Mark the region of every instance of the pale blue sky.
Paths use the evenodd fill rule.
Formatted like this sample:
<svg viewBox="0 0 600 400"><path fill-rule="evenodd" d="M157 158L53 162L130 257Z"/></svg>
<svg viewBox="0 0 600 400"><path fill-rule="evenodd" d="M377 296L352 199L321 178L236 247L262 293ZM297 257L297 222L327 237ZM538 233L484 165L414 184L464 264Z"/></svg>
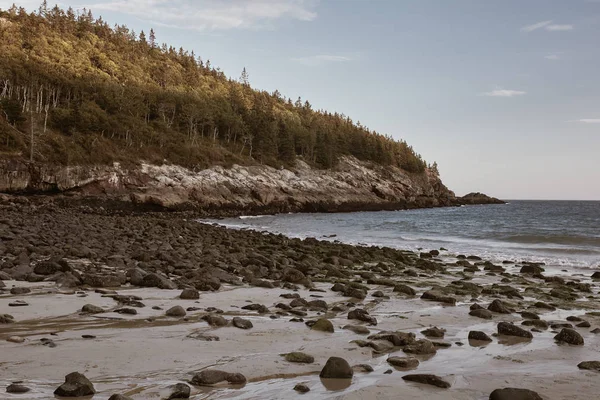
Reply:
<svg viewBox="0 0 600 400"><path fill-rule="evenodd" d="M158 41L192 50L235 78L245 66L255 87L309 100L314 107L342 112L374 130L407 140L429 163L437 160L444 182L459 195L478 190L501 198L560 199L600 199L600 50L600 0L224 0L66 0L58 4L79 7L87 6L110 23L124 23L137 32L155 27ZM16 4L32 7L39 2L27 0ZM0 0L0 8L7 8L13 1Z"/></svg>

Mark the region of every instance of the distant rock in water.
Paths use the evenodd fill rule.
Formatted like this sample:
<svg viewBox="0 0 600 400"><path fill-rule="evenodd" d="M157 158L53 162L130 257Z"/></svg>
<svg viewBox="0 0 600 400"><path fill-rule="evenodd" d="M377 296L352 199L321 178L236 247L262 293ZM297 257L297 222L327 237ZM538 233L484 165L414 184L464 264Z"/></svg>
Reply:
<svg viewBox="0 0 600 400"><path fill-rule="evenodd" d="M506 204L506 202L479 192L473 192L461 197L456 197L459 204L469 205L488 204Z"/></svg>

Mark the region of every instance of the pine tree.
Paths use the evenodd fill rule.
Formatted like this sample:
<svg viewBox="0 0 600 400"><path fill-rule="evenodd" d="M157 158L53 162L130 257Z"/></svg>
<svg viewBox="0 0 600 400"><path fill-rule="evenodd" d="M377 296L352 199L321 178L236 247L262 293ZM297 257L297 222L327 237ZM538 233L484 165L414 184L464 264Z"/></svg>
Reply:
<svg viewBox="0 0 600 400"><path fill-rule="evenodd" d="M156 39L155 32L152 27L150 31L149 38L150 42L149 43L152 49L156 47Z"/></svg>
<svg viewBox="0 0 600 400"><path fill-rule="evenodd" d="M250 85L249 80L249 75L247 72L246 68L244 67L241 74L240 79L240 83L241 83L246 86L248 86Z"/></svg>

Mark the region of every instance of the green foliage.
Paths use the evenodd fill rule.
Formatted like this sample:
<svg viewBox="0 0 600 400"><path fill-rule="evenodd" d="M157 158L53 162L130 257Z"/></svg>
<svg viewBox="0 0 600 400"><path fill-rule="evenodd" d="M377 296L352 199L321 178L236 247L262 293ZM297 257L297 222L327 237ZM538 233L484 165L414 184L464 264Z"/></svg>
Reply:
<svg viewBox="0 0 600 400"><path fill-rule="evenodd" d="M124 26L111 27L100 18L95 19L91 12L85 9L77 15L71 10L49 9L44 3L36 14L14 7L0 12L0 45L3 54L0 60L0 119L21 130L24 137L32 122L36 133L36 156L42 160L69 163L149 160L159 162L166 161L191 166L258 162L275 166L292 165L297 157L321 168L333 168L341 156L350 156L384 165L394 165L411 172L422 172L427 164L405 143L371 131L342 114L313 110L309 101L285 99L277 90L272 94L251 88L245 67L239 80L229 79L217 68L184 50L158 44L155 31L150 29L148 38L143 31L138 35ZM27 154L28 141L22 139L6 141ZM33 118L28 125L24 118ZM4 142L0 137L0 152Z"/></svg>

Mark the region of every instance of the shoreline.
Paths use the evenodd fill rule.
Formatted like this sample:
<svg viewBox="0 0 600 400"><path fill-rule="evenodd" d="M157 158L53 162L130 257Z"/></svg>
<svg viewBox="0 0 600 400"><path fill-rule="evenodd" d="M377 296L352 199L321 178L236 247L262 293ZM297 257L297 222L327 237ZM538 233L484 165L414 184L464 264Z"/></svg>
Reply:
<svg viewBox="0 0 600 400"><path fill-rule="evenodd" d="M550 276L537 264L494 265L473 255L440 257L435 251L421 253L374 246L366 247L243 230L239 231L183 219L181 214L104 215L47 205L1 205L0 210L0 270L5 287L0 289L0 314L12 314L15 322L0 324L0 349L8 361L1 364L0 392L13 380L24 380L23 384L32 389L27 398L47 398L69 372L80 371L96 385L98 399L122 392L134 399L165 396L172 384L189 382L194 373L214 368L245 375L247 382L243 387L190 385L193 399L216 398L273 398L301 396L292 389L297 384L306 384L311 390L301 398L396 398L399 390L409 398L454 399L485 399L494 389L510 386L535 390L545 399L593 399L600 388L594 372L576 368L600 349L600 341L592 331L600 325L597 282L586 276ZM352 365L368 364L373 372L357 367L351 380L341 385L320 380L317 376L330 355L342 357ZM507 321L530 332L533 312L554 328L535 322L533 338L524 340L502 334L495 336L499 322ZM405 381L400 377L412 373L432 373L451 384L449 390ZM555 343L553 337L563 329L560 324L571 324L586 342L581 346ZM413 334L420 348L408 353L410 345L398 345L382 337L368 337L385 331ZM387 362L389 356L417 358L419 366L414 369L398 369ZM286 362L280 354L299 350L316 358L311 364ZM333 333L313 330L305 324L320 318L331 320ZM472 344L467 337L472 330L484 331L493 341ZM348 318L349 311L364 309L378 324ZM165 311L178 304L187 310L185 316L167 317ZM235 316L252 322L253 328L241 329L231 325ZM179 299L185 287L198 289L198 299ZM435 326L446 330L441 337L426 336L421 332ZM81 313L84 304L92 304L103 309L99 314ZM356 324L371 332L365 336L343 327ZM483 308L483 319L469 314L475 302ZM305 299L293 305L280 295L292 295ZM219 328L206 323L224 317L227 325ZM23 336L24 343L6 342L8 336ZM11 289L22 287L32 292L11 295ZM589 327L575 327L577 317L589 323ZM124 308L135 309L136 315L114 312ZM8 307L17 300L24 300L29 306ZM556 311L533 306L541 300ZM141 306L125 299L139 295ZM43 338L52 340L56 348L41 343ZM253 304L263 305L252 310L241 308ZM15 395L0 394L0 398L19 398ZM81 339L82 333L96 338Z"/></svg>

